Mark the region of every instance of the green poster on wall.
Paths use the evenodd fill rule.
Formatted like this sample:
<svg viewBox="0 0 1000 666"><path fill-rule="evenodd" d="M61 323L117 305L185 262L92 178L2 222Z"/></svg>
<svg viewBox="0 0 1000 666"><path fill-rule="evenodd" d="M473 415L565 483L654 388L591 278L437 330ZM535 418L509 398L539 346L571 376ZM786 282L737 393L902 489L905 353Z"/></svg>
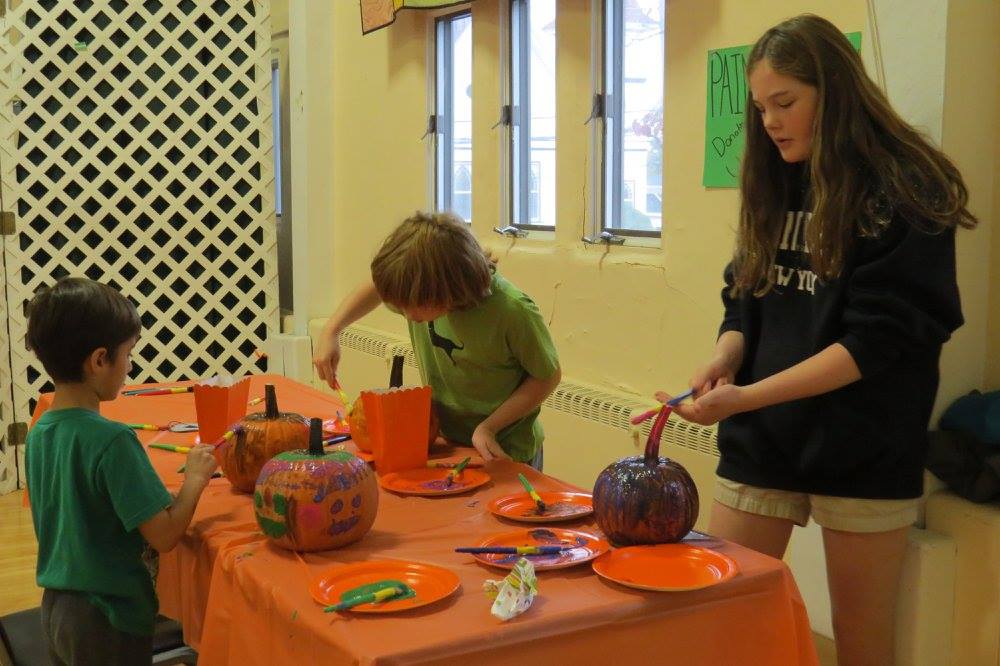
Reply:
<svg viewBox="0 0 1000 666"><path fill-rule="evenodd" d="M744 142L744 117L749 88L745 76L746 59L753 45L746 45L708 51L706 125L703 183L706 188L734 188L738 186L738 177ZM861 51L861 32L845 34L856 50Z"/></svg>

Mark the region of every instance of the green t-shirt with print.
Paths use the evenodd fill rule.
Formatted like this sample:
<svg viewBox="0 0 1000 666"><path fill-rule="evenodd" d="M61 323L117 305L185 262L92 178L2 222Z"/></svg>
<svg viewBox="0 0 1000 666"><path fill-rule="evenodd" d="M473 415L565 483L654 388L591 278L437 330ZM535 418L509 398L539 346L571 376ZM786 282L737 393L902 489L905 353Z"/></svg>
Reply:
<svg viewBox="0 0 1000 666"><path fill-rule="evenodd" d="M144 560L151 552L137 528L173 502L135 434L128 426L108 420L96 412L78 407L45 412L28 433L26 449L27 482L34 526L38 542L37 584L44 588L82 592L121 631L138 635L152 635L158 604L151 572Z"/></svg>
<svg viewBox="0 0 1000 666"><path fill-rule="evenodd" d="M526 295L497 273L493 275L490 295L473 309L450 312L431 322L420 323L408 322L411 339L423 381L432 388L434 407L439 418L442 436L454 441L470 443L474 429L514 392L528 376L543 379L551 377L559 367L558 357L549 332L536 304ZM530 462L535 456L544 438L538 417L539 409L535 410L499 432L497 438L503 449L517 461Z"/></svg>

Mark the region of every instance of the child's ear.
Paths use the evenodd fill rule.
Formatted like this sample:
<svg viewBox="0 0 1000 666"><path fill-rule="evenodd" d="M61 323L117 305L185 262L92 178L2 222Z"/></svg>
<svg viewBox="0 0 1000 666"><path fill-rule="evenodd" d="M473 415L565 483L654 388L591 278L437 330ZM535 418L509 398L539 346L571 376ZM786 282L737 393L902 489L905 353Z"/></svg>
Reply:
<svg viewBox="0 0 1000 666"><path fill-rule="evenodd" d="M84 368L92 372L102 369L111 364L112 360L109 355L106 347L100 347L96 349L86 358Z"/></svg>

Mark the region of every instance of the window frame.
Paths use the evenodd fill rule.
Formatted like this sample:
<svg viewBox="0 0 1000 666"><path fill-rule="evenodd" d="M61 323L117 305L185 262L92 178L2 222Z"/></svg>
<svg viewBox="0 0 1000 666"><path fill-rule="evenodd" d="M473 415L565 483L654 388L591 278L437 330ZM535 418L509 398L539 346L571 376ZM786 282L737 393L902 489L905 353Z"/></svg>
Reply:
<svg viewBox="0 0 1000 666"><path fill-rule="evenodd" d="M630 229L621 226L624 168L624 127L622 121L624 109L622 90L624 86L623 3L619 0L595 0L594 38L599 48L594 50L598 55L594 68L594 107L591 118L594 122L593 143L595 150L594 169L592 180L594 186L593 205L595 210L593 229L595 235L606 233L619 237L658 240L662 238L662 183L660 188L661 230ZM666 38L666 0L662 0L664 4L664 41ZM661 76L666 70L666 48Z"/></svg>
<svg viewBox="0 0 1000 666"><path fill-rule="evenodd" d="M531 170L532 159L531 132L531 101L530 0L509 0L507 4L506 21L506 62L508 74L505 78L505 110L501 109L501 115L508 117L505 141L505 155L507 166L504 175L504 184L508 223L518 229L551 232L555 232L556 224L540 224L533 222L530 216ZM541 182L538 187L539 211L543 208L541 200Z"/></svg>
<svg viewBox="0 0 1000 666"><path fill-rule="evenodd" d="M472 14L470 7L460 11L443 14L434 18L433 89L430 94L433 104L428 130L433 136L433 197L435 209L454 211L454 175L455 171L454 148L454 120L453 113L455 94L452 83L454 71L454 45L453 26L456 21L468 18L471 27ZM469 219L462 218L465 223L472 225L471 205Z"/></svg>

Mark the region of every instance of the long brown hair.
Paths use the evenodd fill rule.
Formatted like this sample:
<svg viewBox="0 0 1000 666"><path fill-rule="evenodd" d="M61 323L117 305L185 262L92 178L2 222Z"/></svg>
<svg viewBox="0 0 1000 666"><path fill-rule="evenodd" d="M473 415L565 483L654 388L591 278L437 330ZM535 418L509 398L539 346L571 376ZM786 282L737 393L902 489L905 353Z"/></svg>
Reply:
<svg viewBox="0 0 1000 666"><path fill-rule="evenodd" d="M856 234L875 235L895 215L932 233L956 226L972 228L978 221L967 209L968 191L954 163L894 111L883 93L865 73L861 59L845 36L829 21L807 13L785 21L765 32L751 50L746 66L747 78L758 63L765 59L773 70L818 89L810 159L803 165L785 163L769 136L748 92L745 120L746 141L741 171L741 210L734 261L734 294L764 295L773 285L772 269L791 194L808 178L812 217L805 232L813 270L823 281L838 277Z"/></svg>

